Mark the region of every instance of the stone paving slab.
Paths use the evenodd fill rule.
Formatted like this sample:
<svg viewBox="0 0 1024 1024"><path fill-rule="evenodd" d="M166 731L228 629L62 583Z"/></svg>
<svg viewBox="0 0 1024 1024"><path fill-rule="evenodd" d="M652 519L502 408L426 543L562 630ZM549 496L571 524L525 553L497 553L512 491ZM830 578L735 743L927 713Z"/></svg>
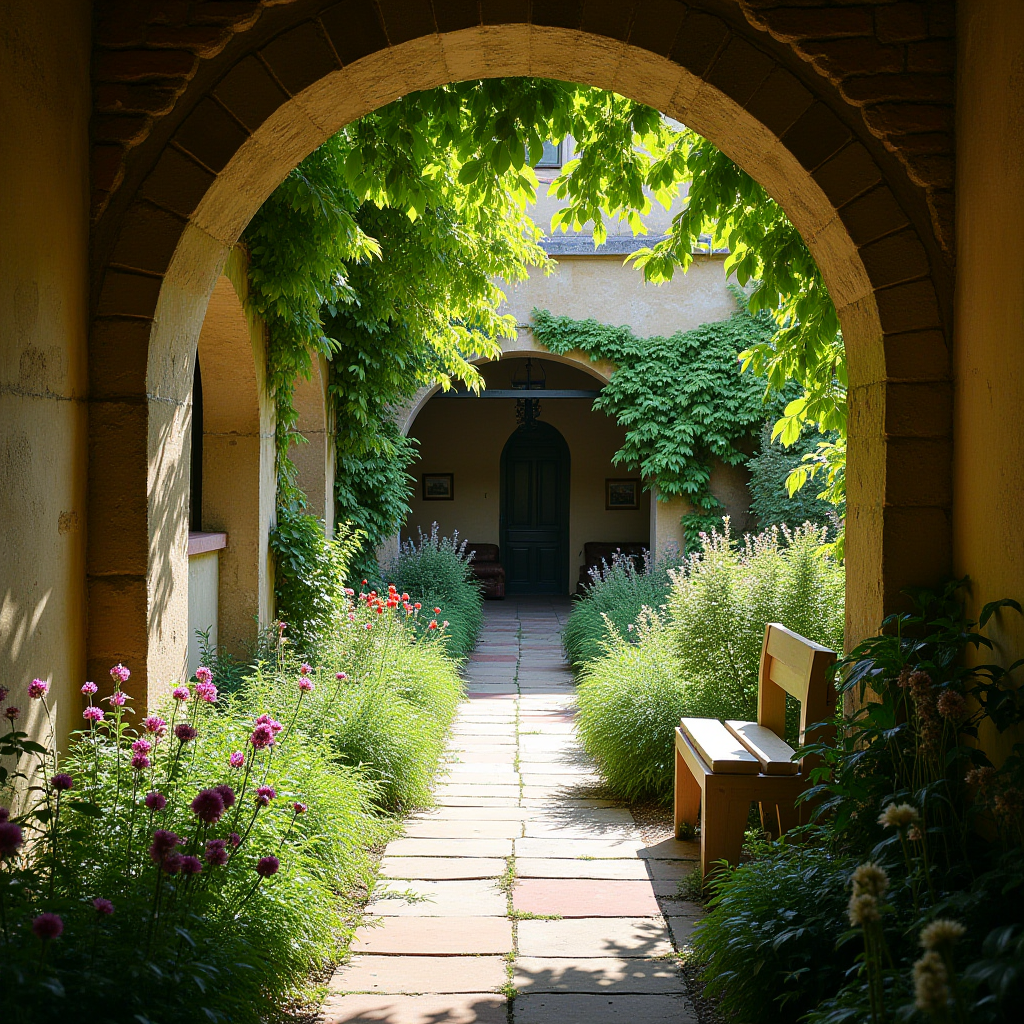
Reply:
<svg viewBox="0 0 1024 1024"><path fill-rule="evenodd" d="M530 838L595 839L625 841L630 841L642 846L642 840L639 832L635 826L597 821L583 822L574 825L568 822L547 822L534 819L525 824L525 837Z"/></svg>
<svg viewBox="0 0 1024 1024"><path fill-rule="evenodd" d="M498 990L506 981L505 960L499 956L467 956L454 961L451 957L362 955L355 957L351 963L341 968L331 983L332 990L341 993L411 994L416 993L478 993Z"/></svg>
<svg viewBox="0 0 1024 1024"><path fill-rule="evenodd" d="M524 995L516 998L514 1006L515 1024L696 1024L697 1020L690 1007L688 999L680 992L679 994L615 995L578 994Z"/></svg>
<svg viewBox="0 0 1024 1024"><path fill-rule="evenodd" d="M626 994L679 993L682 981L680 972L673 960L663 959L584 958L555 958L521 957L516 960L514 982L519 993L597 993Z"/></svg>
<svg viewBox="0 0 1024 1024"><path fill-rule="evenodd" d="M642 841L591 839L528 838L517 841L516 846L517 856L536 858L567 858L572 859L591 858L595 859L636 857L643 848Z"/></svg>
<svg viewBox="0 0 1024 1024"><path fill-rule="evenodd" d="M440 819L427 821L414 819L406 822L404 829L404 837L412 839L511 839L520 838L522 831L522 820L462 820Z"/></svg>
<svg viewBox="0 0 1024 1024"><path fill-rule="evenodd" d="M669 931L664 922L653 918L584 918L560 920L523 920L518 923L518 951L520 956L553 957L660 957L673 952Z"/></svg>
<svg viewBox="0 0 1024 1024"><path fill-rule="evenodd" d="M367 908L366 913L373 917L466 917L489 916L504 917L508 913L505 893L497 888L494 879L477 880L451 880L445 881L407 880L387 882L376 890L377 898ZM476 991L475 986L467 991Z"/></svg>
<svg viewBox="0 0 1024 1024"><path fill-rule="evenodd" d="M488 785L484 783L474 784L464 781L456 783L444 783L437 786L434 792L438 798L458 796L463 797L498 797L519 798L521 788L517 785Z"/></svg>
<svg viewBox="0 0 1024 1024"><path fill-rule="evenodd" d="M516 806L502 807L481 807L444 806L418 811L407 820L412 821L433 821L437 820L458 821L523 821L530 818L532 813L531 809Z"/></svg>
<svg viewBox="0 0 1024 1024"><path fill-rule="evenodd" d="M514 907L519 910L539 915L558 915L564 918L618 917L644 917L661 918L662 911L648 880L617 880L524 878L517 882L513 892Z"/></svg>
<svg viewBox="0 0 1024 1024"><path fill-rule="evenodd" d="M504 997L486 993L453 995L348 995L332 997L323 1008L323 1024L507 1024L507 1005Z"/></svg>
<svg viewBox="0 0 1024 1024"><path fill-rule="evenodd" d="M505 859L457 857L448 858L430 857L395 857L386 855L382 860L379 871L382 877L394 879L438 880L459 879L478 879L497 878L504 873L506 866Z"/></svg>
<svg viewBox="0 0 1024 1024"><path fill-rule="evenodd" d="M521 878L560 878L565 879L578 878L601 879L649 879L649 873L644 863L636 859L609 859L587 860L544 858L528 858L516 856L516 873Z"/></svg>
<svg viewBox="0 0 1024 1024"><path fill-rule="evenodd" d="M699 861L667 860L644 860L644 864L650 878L654 880L677 881L686 877L694 871Z"/></svg>
<svg viewBox="0 0 1024 1024"><path fill-rule="evenodd" d="M673 839L668 839L646 848L639 854L642 858L651 859L700 859L700 843L690 841L680 841Z"/></svg>
<svg viewBox="0 0 1024 1024"><path fill-rule="evenodd" d="M485 858L504 858L512 855L512 839L488 838L446 838L442 839L430 838L421 839L411 838L392 841L387 847L388 855L394 857L462 857Z"/></svg>
<svg viewBox="0 0 1024 1024"><path fill-rule="evenodd" d="M435 804L439 809L448 808L485 807L498 808L519 808L519 801L517 796L507 796L503 797L474 795L466 796L459 794L435 794Z"/></svg>
<svg viewBox="0 0 1024 1024"><path fill-rule="evenodd" d="M672 937L677 949L682 950L688 947L691 943L694 930L701 917L679 916L668 917L669 925Z"/></svg>
<svg viewBox="0 0 1024 1024"><path fill-rule="evenodd" d="M376 918L381 923L358 929L352 943L353 952L383 955L436 955L451 956L487 954L500 955L510 952L512 948L512 922L506 918L492 917L460 917L456 928L447 918L410 917Z"/></svg>

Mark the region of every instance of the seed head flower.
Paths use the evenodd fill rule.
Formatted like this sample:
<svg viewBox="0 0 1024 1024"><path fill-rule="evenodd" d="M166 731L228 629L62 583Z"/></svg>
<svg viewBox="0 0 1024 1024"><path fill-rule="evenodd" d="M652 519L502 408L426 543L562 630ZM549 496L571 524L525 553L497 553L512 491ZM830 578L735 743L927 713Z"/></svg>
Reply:
<svg viewBox="0 0 1024 1024"><path fill-rule="evenodd" d="M883 868L874 862L866 862L858 867L852 876L853 891L855 895L867 894L877 897L882 897L889 887L889 877Z"/></svg>
<svg viewBox="0 0 1024 1024"><path fill-rule="evenodd" d="M274 740L274 734L269 724L263 723L256 725L250 737L250 743L256 750L261 750L273 744Z"/></svg>
<svg viewBox="0 0 1024 1024"><path fill-rule="evenodd" d="M81 693L84 695L90 696L96 693L98 689L97 684L88 680L81 688Z"/></svg>
<svg viewBox="0 0 1024 1024"><path fill-rule="evenodd" d="M928 950L914 965L915 1004L918 1010L929 1013L946 1011L949 999L948 973L941 956L936 950Z"/></svg>
<svg viewBox="0 0 1024 1024"><path fill-rule="evenodd" d="M184 858L182 855L176 852L171 852L164 857L160 864L162 870L169 875L174 875L180 872L183 866Z"/></svg>
<svg viewBox="0 0 1024 1024"><path fill-rule="evenodd" d="M923 833L918 825L914 825L908 830L907 837L910 842L921 842L923 839Z"/></svg>
<svg viewBox="0 0 1024 1024"><path fill-rule="evenodd" d="M348 675L344 672L337 672L336 675L336 681L344 681L348 679Z"/></svg>
<svg viewBox="0 0 1024 1024"><path fill-rule="evenodd" d="M66 773L58 773L53 776L51 780L51 786L55 791L60 792L71 790L74 784L74 781L71 775Z"/></svg>
<svg viewBox="0 0 1024 1024"><path fill-rule="evenodd" d="M217 687L211 682L199 682L196 686L196 696L201 700L207 703L215 703L218 695Z"/></svg>
<svg viewBox="0 0 1024 1024"><path fill-rule="evenodd" d="M0 859L5 859L14 856L23 843L23 834L20 826L8 820L0 821Z"/></svg>
<svg viewBox="0 0 1024 1024"><path fill-rule="evenodd" d="M927 950L940 950L951 947L966 933L965 927L959 922L947 919L935 919L920 932L920 945Z"/></svg>
<svg viewBox="0 0 1024 1024"><path fill-rule="evenodd" d="M209 825L216 824L224 814L225 808L223 798L215 789L203 789L195 796L191 804L191 809L202 822Z"/></svg>
<svg viewBox="0 0 1024 1024"><path fill-rule="evenodd" d="M277 873L280 866L280 862L278 858L272 855L268 855L260 858L255 869L258 875L262 878L267 878Z"/></svg>
<svg viewBox="0 0 1024 1024"><path fill-rule="evenodd" d="M237 832L232 832L229 834L228 841L230 842L231 846L237 848L241 842L241 838Z"/></svg>
<svg viewBox="0 0 1024 1024"><path fill-rule="evenodd" d="M144 738L139 738L132 743L131 748L135 753L148 754L152 749L152 743L148 740Z"/></svg>
<svg viewBox="0 0 1024 1024"><path fill-rule="evenodd" d="M880 916L876 897L868 893L852 894L848 906L848 914L851 925L855 927L862 927L867 923L880 920Z"/></svg>
<svg viewBox="0 0 1024 1024"><path fill-rule="evenodd" d="M947 689L937 699L937 709L944 718L953 723L958 723L967 717L968 708L966 700L962 694L955 690Z"/></svg>
<svg viewBox="0 0 1024 1024"><path fill-rule="evenodd" d="M129 678L131 674L129 670L121 664L119 663L110 669L110 675L117 681L123 685Z"/></svg>
<svg viewBox="0 0 1024 1024"><path fill-rule="evenodd" d="M211 839L206 842L204 857L208 864L212 866L223 866L227 863L228 857L228 853L226 847L226 840L222 839Z"/></svg>
<svg viewBox="0 0 1024 1024"><path fill-rule="evenodd" d="M101 722L104 718L104 711L96 705L90 705L83 710L83 718L88 721L93 722Z"/></svg>
<svg viewBox="0 0 1024 1024"><path fill-rule="evenodd" d="M199 683L208 683L212 682L212 672L210 668L206 666L200 666L195 673L195 677Z"/></svg>
<svg viewBox="0 0 1024 1024"><path fill-rule="evenodd" d="M878 818L878 823L883 826L896 828L901 830L920 823L920 817L916 808L906 803L900 804L890 803Z"/></svg>
<svg viewBox="0 0 1024 1024"><path fill-rule="evenodd" d="M308 676L312 671L312 666L305 662L301 664L299 671L301 676Z"/></svg>
<svg viewBox="0 0 1024 1024"><path fill-rule="evenodd" d="M310 692L314 689L314 685L313 681L305 677L301 677L298 681L298 688L303 693Z"/></svg>
<svg viewBox="0 0 1024 1024"><path fill-rule="evenodd" d="M15 706L8 706L5 711L5 716L13 723L20 715L20 709Z"/></svg>
<svg viewBox="0 0 1024 1024"><path fill-rule="evenodd" d="M177 701L186 703L189 698L190 692L187 686L178 686L172 690L172 697Z"/></svg>
<svg viewBox="0 0 1024 1024"><path fill-rule="evenodd" d="M126 701L126 696L122 691L118 690L105 699L113 706L120 707L124 705Z"/></svg>
<svg viewBox="0 0 1024 1024"><path fill-rule="evenodd" d="M130 764L134 770L141 772L151 767L151 759L146 755L141 753L137 753L132 756Z"/></svg>
<svg viewBox="0 0 1024 1024"><path fill-rule="evenodd" d="M273 787L267 786L261 786L257 789L256 802L260 806L265 807L269 805L270 801L276 797L276 792Z"/></svg>
<svg viewBox="0 0 1024 1024"><path fill-rule="evenodd" d="M114 913L114 905L110 900L100 897L92 899L92 904L96 912L101 916L108 916Z"/></svg>
<svg viewBox="0 0 1024 1024"><path fill-rule="evenodd" d="M229 763L232 768L239 768L243 766L244 762L244 754L240 751L234 751L230 756Z"/></svg>
<svg viewBox="0 0 1024 1024"><path fill-rule="evenodd" d="M58 937L62 934L64 927L63 921L59 915L52 913L42 913L32 921L32 932L42 941L49 941Z"/></svg>
<svg viewBox="0 0 1024 1024"><path fill-rule="evenodd" d="M235 793L232 787L226 784L222 784L212 787L216 793L219 794L223 802L225 809L232 807L236 799Z"/></svg>
<svg viewBox="0 0 1024 1024"><path fill-rule="evenodd" d="M192 741L197 737L198 733L196 729L187 723L180 723L174 728L175 735L182 744Z"/></svg>
<svg viewBox="0 0 1024 1024"><path fill-rule="evenodd" d="M202 864L198 857L191 855L186 855L181 858L181 863L180 870L183 875L190 876L199 874L202 870Z"/></svg>
<svg viewBox="0 0 1024 1024"><path fill-rule="evenodd" d="M28 687L28 696L32 699L41 699L46 695L49 689L49 683L43 680L37 678L32 680Z"/></svg>
<svg viewBox="0 0 1024 1024"><path fill-rule="evenodd" d="M144 799L145 806L151 811L156 812L161 811L166 807L167 801L165 797L157 791L150 791Z"/></svg>
<svg viewBox="0 0 1024 1024"><path fill-rule="evenodd" d="M306 803L296 802L293 805L293 810L296 815L300 815L306 813L307 809L308 809Z"/></svg>
<svg viewBox="0 0 1024 1024"><path fill-rule="evenodd" d="M143 726L147 732L154 734L158 738L164 735L167 729L167 724L165 720L156 715L150 715L143 720Z"/></svg>
<svg viewBox="0 0 1024 1024"><path fill-rule="evenodd" d="M158 864L162 863L175 847L184 843L183 839L171 830L158 829L153 832L153 839L148 852L153 861Z"/></svg>

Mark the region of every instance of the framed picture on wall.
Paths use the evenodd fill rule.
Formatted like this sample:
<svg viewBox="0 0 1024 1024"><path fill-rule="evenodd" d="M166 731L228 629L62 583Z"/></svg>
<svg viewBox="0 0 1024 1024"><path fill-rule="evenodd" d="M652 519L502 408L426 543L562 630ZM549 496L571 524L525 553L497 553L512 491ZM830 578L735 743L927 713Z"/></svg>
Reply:
<svg viewBox="0 0 1024 1024"><path fill-rule="evenodd" d="M454 486L452 473L422 474L422 500L427 501L449 501L454 500Z"/></svg>
<svg viewBox="0 0 1024 1024"><path fill-rule="evenodd" d="M640 479L616 479L606 478L606 510L638 510L640 506Z"/></svg>

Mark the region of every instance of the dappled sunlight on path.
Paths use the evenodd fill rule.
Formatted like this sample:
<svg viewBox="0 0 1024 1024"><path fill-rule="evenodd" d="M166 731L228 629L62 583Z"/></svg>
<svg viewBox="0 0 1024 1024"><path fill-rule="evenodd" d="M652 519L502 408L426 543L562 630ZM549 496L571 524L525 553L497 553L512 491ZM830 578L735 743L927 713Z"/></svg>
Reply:
<svg viewBox="0 0 1024 1024"><path fill-rule="evenodd" d="M668 839L648 848L627 808L602 796L602 781L578 745L573 729L575 687L561 650L559 632L569 609L568 601L527 597L486 604L482 636L466 668L467 694L452 734L448 770L436 786L437 806L409 818L403 837L389 844L381 866L383 879L353 944L353 960L335 974L324 1010L324 1024L577 1024L685 1024L696 1020L673 954L691 932L698 908L675 898L678 881L693 869L697 846Z"/></svg>

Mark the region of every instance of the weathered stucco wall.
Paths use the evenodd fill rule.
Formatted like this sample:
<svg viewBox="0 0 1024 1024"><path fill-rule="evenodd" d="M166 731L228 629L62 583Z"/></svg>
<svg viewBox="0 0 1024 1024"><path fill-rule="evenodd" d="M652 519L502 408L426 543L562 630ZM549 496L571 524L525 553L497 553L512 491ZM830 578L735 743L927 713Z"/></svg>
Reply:
<svg viewBox="0 0 1024 1024"><path fill-rule="evenodd" d="M310 378L296 377L294 388L294 402L298 417L296 428L306 443L293 443L290 449L290 456L296 468L297 483L307 496L307 511L325 521L325 536L333 539L335 510L334 491L336 456L333 417L329 413L327 386L329 369L325 356L314 358Z"/></svg>
<svg viewBox="0 0 1024 1024"><path fill-rule="evenodd" d="M12 691L4 704L19 706L31 733L39 735L46 725L38 703L26 700L26 686L33 677L48 678L57 715L58 743L63 749L67 732L77 722L85 669L85 620L84 589L87 390L89 139L91 6L70 0L40 5L5 1L0 3L0 497L3 542L0 546L0 683Z"/></svg>
<svg viewBox="0 0 1024 1024"><path fill-rule="evenodd" d="M961 0L958 6L957 183L957 271L954 358L955 385L954 552L956 574L972 577L972 602L976 612L986 602L1009 596L1024 602L1024 320L1024 98L1024 6L1017 0ZM1001 614L987 631L996 640L998 659L1007 665L1024 653L1024 619L1013 613ZM1005 756L1013 738L987 735L981 741L992 757Z"/></svg>

